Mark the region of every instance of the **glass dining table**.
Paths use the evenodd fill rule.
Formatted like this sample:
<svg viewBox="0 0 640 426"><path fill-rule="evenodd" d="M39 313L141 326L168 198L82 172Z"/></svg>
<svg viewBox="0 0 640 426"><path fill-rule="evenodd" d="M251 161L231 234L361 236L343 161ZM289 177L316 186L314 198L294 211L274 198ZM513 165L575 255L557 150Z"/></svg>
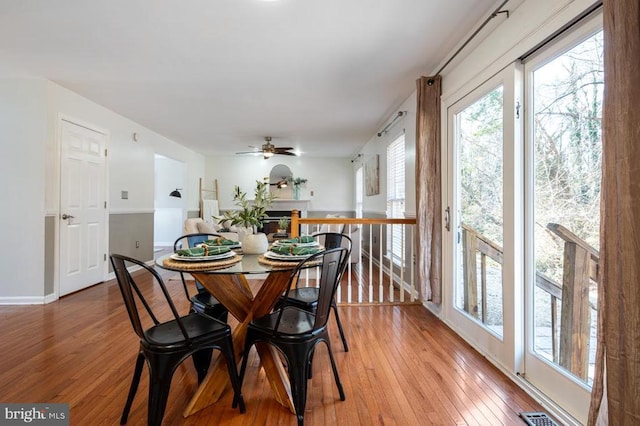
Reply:
<svg viewBox="0 0 640 426"><path fill-rule="evenodd" d="M270 261L259 255L238 255L224 262L219 261L192 262L177 260L170 254L156 259L156 265L163 269L191 274L198 281L217 299L227 308L230 314L238 320L232 331L236 361L240 362L243 352L247 328L250 321L269 313L285 290L291 273L297 265L296 261ZM184 418L215 403L220 397L226 388L230 388L228 373L220 356L212 364L206 377L199 386L183 412ZM295 413L291 397L290 385L286 371L276 350L268 344L257 344L256 348L263 368L277 401ZM261 285L253 292L247 279L262 279Z"/></svg>

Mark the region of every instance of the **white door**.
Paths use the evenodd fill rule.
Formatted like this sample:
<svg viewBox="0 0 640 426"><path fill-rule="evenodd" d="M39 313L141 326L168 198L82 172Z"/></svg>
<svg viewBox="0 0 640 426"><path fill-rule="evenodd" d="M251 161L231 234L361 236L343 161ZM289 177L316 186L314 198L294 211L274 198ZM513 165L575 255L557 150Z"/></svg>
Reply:
<svg viewBox="0 0 640 426"><path fill-rule="evenodd" d="M514 77L519 68L513 64L452 105L448 110L448 163L452 165L448 174L447 213L451 218L451 225L445 233L447 256L453 266L452 275L447 277L447 316L457 330L474 345L508 370L515 371L518 360L514 349L520 333L517 329L515 302L522 279L514 258L519 253L517 231L512 219L513 211L518 208L513 192L520 188L514 174L518 160L517 147L515 140L516 101L521 95L517 93Z"/></svg>
<svg viewBox="0 0 640 426"><path fill-rule="evenodd" d="M103 281L106 261L105 229L106 224L105 155L106 138L104 134L62 119L60 124L61 160L59 246L59 295L62 296Z"/></svg>

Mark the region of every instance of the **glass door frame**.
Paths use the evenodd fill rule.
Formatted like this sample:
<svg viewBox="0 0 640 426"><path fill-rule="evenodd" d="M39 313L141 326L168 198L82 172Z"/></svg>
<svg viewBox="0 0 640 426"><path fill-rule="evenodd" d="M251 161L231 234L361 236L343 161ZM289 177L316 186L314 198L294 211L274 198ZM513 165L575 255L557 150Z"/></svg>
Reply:
<svg viewBox="0 0 640 426"><path fill-rule="evenodd" d="M443 264L450 266L443 269L443 302L442 309L443 319L472 345L505 371L514 372L522 371L524 341L523 286L523 216L523 185L522 114L520 106L522 98L522 72L520 63L512 63L467 94L443 105L447 109L446 122L442 125L448 131L443 151L448 167L444 167L446 183L446 189L443 193L444 208L449 208L451 231L443 230ZM456 254L458 236L455 226L459 221L458 194L454 193L457 187L458 166L456 140L456 114L501 85L503 86L503 230L504 237L503 253L503 335L502 339L465 313L457 308L455 302L455 291L458 269Z"/></svg>
<svg viewBox="0 0 640 426"><path fill-rule="evenodd" d="M586 423L591 393L591 388L551 362L536 354L534 347L534 327L535 323L533 301L536 278L534 238L534 193L535 189L534 166L533 126L527 125L525 131L525 202L525 327L526 335L524 357L526 372L523 376L525 380L552 400L580 422ZM532 73L536 70L564 53L602 29L602 13L600 12L583 23L561 38L526 60L524 67L526 124L533 123L533 94Z"/></svg>

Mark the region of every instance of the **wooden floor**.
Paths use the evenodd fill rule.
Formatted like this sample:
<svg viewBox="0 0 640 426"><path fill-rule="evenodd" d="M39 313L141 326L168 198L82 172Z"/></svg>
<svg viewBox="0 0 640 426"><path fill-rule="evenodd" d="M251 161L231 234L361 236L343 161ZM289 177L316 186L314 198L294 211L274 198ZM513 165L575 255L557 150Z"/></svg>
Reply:
<svg viewBox="0 0 640 426"><path fill-rule="evenodd" d="M342 307L340 311L350 345L348 354L343 351L334 321L330 319L333 348L346 395L346 401L339 401L325 348L322 344L314 359L314 375L310 381L305 417L307 425L431 425L523 425L517 414L523 411L540 411L541 407L443 324L421 306L380 306L376 307ZM117 425L130 383L138 345L115 282L109 281L43 306L0 306L0 323L3 329L0 350L0 402L53 402L70 404L70 425ZM243 415L231 408L231 391L226 392L218 403L185 419L181 412L197 384L194 370L190 361L183 363L174 376L165 418L166 425L296 425L294 415L276 402L262 372L257 368L257 355L252 352L243 390L248 412ZM148 377L145 371L129 419L128 425L146 424L146 397ZM165 274L180 309L185 313L189 306L175 277Z"/></svg>

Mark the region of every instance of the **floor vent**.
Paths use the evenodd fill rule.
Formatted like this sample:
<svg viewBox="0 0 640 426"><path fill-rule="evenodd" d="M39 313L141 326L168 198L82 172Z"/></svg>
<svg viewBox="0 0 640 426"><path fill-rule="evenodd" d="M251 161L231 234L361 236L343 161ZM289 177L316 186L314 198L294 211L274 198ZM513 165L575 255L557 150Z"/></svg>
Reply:
<svg viewBox="0 0 640 426"><path fill-rule="evenodd" d="M551 419L546 413L538 412L534 412L524 413L524 412L519 414L526 424L532 426L558 426L558 424Z"/></svg>

